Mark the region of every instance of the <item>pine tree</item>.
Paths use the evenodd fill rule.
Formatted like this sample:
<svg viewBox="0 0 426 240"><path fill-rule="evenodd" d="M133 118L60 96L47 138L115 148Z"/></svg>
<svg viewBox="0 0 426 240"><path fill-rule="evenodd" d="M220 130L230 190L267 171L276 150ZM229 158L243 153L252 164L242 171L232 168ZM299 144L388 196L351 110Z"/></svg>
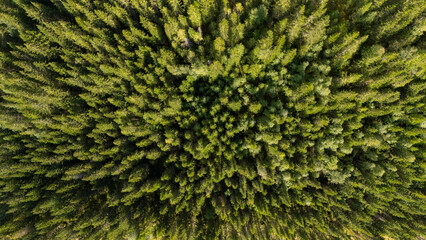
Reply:
<svg viewBox="0 0 426 240"><path fill-rule="evenodd" d="M385 239L411 239L425 237L424 176L425 119L424 115L425 71L424 17L426 8L422 1L366 0L354 1L332 0L315 1L285 0L275 1L183 0L111 1L5 0L0 3L0 238L9 239Z"/></svg>

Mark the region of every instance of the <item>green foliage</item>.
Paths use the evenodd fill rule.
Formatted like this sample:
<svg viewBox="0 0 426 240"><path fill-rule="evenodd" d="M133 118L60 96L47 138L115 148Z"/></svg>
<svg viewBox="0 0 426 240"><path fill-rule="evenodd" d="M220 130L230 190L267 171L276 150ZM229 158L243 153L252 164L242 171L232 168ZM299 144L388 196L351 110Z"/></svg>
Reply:
<svg viewBox="0 0 426 240"><path fill-rule="evenodd" d="M424 35L426 6L423 1L367 0L287 0L239 1L217 0L119 0L115 1L51 0L2 0L0 4L0 239L388 239L421 239L425 237L425 119L426 59Z"/></svg>

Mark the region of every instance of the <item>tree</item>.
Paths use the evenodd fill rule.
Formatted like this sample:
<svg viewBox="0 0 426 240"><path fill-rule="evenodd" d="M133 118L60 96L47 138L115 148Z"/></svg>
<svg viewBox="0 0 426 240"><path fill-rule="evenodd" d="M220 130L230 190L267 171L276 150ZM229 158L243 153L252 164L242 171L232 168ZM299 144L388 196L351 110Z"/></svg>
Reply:
<svg viewBox="0 0 426 240"><path fill-rule="evenodd" d="M5 0L0 3L0 239L144 239L148 238L183 239L409 239L425 237L424 176L425 117L424 110L426 59L424 37L426 8L422 1L367 0L357 1L330 0L318 1L283 0L277 1L181 0L111 1Z"/></svg>

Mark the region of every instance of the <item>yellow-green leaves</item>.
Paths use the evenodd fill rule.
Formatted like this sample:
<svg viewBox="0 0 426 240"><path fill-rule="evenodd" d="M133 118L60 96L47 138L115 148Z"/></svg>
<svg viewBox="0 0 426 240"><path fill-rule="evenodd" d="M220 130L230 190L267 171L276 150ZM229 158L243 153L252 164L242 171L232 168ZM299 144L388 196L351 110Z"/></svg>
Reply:
<svg viewBox="0 0 426 240"><path fill-rule="evenodd" d="M259 103L255 103L257 104L250 104L249 108L250 112L255 113L253 114L257 114L261 109L262 105Z"/></svg>
<svg viewBox="0 0 426 240"><path fill-rule="evenodd" d="M424 5L422 1L368 0L261 0L126 0L104 1L70 0L1 0L0 6L0 236L28 239L276 239L414 239L423 234L423 205L422 164L426 121L424 115L425 76L424 25Z"/></svg>
<svg viewBox="0 0 426 240"><path fill-rule="evenodd" d="M292 20L289 23L287 30L288 38L289 42L292 42L297 38L305 23L306 19L305 14L304 16L305 10L305 6L303 5L301 6L300 6L296 13L292 16Z"/></svg>
<svg viewBox="0 0 426 240"><path fill-rule="evenodd" d="M221 22L220 22L218 27L219 27L220 36L221 36L223 40L228 41L229 39L229 24L228 20L224 19L223 18Z"/></svg>
<svg viewBox="0 0 426 240"><path fill-rule="evenodd" d="M195 2L189 6L187 11L189 20L193 26L194 27L201 27L202 23L202 17L198 7L198 4Z"/></svg>
<svg viewBox="0 0 426 240"><path fill-rule="evenodd" d="M285 16L285 15L289 8L291 4L291 1L289 0L278 0L274 6L273 8L272 15L274 18L279 19L280 19Z"/></svg>
<svg viewBox="0 0 426 240"><path fill-rule="evenodd" d="M333 60L334 65L338 68L341 68L349 64L349 61L352 57L358 50L360 46L363 42L367 40L368 36L359 37L359 33L357 32L353 32L355 33L348 34L338 43L331 49L331 54L335 56Z"/></svg>
<svg viewBox="0 0 426 240"><path fill-rule="evenodd" d="M219 37L215 39L214 44L214 49L219 53L225 52L224 51L226 46L225 45L225 41L220 37Z"/></svg>

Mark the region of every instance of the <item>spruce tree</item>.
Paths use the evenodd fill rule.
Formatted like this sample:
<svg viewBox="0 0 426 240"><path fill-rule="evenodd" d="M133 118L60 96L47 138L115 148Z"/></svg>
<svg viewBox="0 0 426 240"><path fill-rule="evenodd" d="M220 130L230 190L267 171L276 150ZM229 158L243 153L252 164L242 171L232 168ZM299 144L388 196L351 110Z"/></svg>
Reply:
<svg viewBox="0 0 426 240"><path fill-rule="evenodd" d="M0 5L0 239L370 239L421 239L425 237L425 108L426 48L424 38L426 6L422 0L317 0L115 0L105 1L65 0L1 0Z"/></svg>

